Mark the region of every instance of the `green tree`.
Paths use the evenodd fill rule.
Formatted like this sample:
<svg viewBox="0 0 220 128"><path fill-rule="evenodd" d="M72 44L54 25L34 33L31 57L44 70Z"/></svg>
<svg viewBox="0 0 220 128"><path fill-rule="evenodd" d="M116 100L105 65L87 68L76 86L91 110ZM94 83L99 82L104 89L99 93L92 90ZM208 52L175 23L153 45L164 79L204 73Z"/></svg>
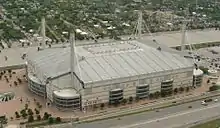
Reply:
<svg viewBox="0 0 220 128"><path fill-rule="evenodd" d="M15 115L17 119L21 117L20 116L18 112L16 110Z"/></svg>
<svg viewBox="0 0 220 128"><path fill-rule="evenodd" d="M42 105L37 106L39 107L40 110L42 107Z"/></svg>
<svg viewBox="0 0 220 128"><path fill-rule="evenodd" d="M37 115L37 120L40 121L41 120L41 116L39 115Z"/></svg>
<svg viewBox="0 0 220 128"><path fill-rule="evenodd" d="M27 111L28 107L28 104L25 104L25 108Z"/></svg>
<svg viewBox="0 0 220 128"><path fill-rule="evenodd" d="M17 119L21 117L20 116L19 114L17 115L16 116Z"/></svg>
<svg viewBox="0 0 220 128"><path fill-rule="evenodd" d="M19 114L16 110L15 115L19 115Z"/></svg>
<svg viewBox="0 0 220 128"><path fill-rule="evenodd" d="M43 118L45 120L46 120L51 116L46 112L45 112Z"/></svg>
<svg viewBox="0 0 220 128"><path fill-rule="evenodd" d="M33 109L28 109L28 115L33 115L34 114L32 110Z"/></svg>
<svg viewBox="0 0 220 128"><path fill-rule="evenodd" d="M35 108L34 111L35 109L35 113L36 115L40 114L40 111Z"/></svg>
<svg viewBox="0 0 220 128"><path fill-rule="evenodd" d="M27 117L27 113L25 112L26 113L22 113L22 117L25 118Z"/></svg>
<svg viewBox="0 0 220 128"><path fill-rule="evenodd" d="M28 118L28 122L33 122L34 120L34 119L33 115L29 115Z"/></svg>
<svg viewBox="0 0 220 128"><path fill-rule="evenodd" d="M26 110L24 109L20 111L20 113L21 115L26 114Z"/></svg>

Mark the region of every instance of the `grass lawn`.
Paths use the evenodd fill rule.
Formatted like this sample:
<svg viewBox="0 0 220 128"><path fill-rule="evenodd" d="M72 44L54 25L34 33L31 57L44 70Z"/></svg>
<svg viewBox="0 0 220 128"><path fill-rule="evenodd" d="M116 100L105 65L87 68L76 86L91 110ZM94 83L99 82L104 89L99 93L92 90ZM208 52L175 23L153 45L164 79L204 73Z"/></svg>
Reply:
<svg viewBox="0 0 220 128"><path fill-rule="evenodd" d="M220 126L220 119L216 119L218 120L215 120L202 124L197 125L193 127L190 128L219 128Z"/></svg>

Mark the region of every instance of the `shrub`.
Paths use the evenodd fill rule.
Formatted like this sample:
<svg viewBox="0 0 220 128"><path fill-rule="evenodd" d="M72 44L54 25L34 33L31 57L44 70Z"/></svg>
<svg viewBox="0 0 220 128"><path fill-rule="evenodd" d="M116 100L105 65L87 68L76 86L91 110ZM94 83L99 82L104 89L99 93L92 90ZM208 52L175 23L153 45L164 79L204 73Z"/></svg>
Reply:
<svg viewBox="0 0 220 128"><path fill-rule="evenodd" d="M40 104L39 101L38 103L37 101L36 104L39 108Z"/></svg>
<svg viewBox="0 0 220 128"><path fill-rule="evenodd" d="M26 113L22 113L22 117L25 118L27 117L27 113L25 112Z"/></svg>
<svg viewBox="0 0 220 128"><path fill-rule="evenodd" d="M16 116L17 119L21 117L20 116L19 114L17 115Z"/></svg>
<svg viewBox="0 0 220 128"><path fill-rule="evenodd" d="M39 107L40 110L42 107L42 105L37 106Z"/></svg>
<svg viewBox="0 0 220 128"><path fill-rule="evenodd" d="M132 103L133 101L133 97L131 95L129 98L129 103Z"/></svg>
<svg viewBox="0 0 220 128"><path fill-rule="evenodd" d="M176 87L174 90L174 94L177 94L178 93L178 89Z"/></svg>
<svg viewBox="0 0 220 128"><path fill-rule="evenodd" d="M50 124L54 123L54 119L51 117L48 118L48 123Z"/></svg>
<svg viewBox="0 0 220 128"><path fill-rule="evenodd" d="M183 86L182 88L181 86L179 89L180 92L183 92L184 90Z"/></svg>
<svg viewBox="0 0 220 128"><path fill-rule="evenodd" d="M186 87L186 92L188 92L190 88L188 87Z"/></svg>
<svg viewBox="0 0 220 128"><path fill-rule="evenodd" d="M127 103L127 99L123 99L122 102L124 105Z"/></svg>
<svg viewBox="0 0 220 128"><path fill-rule="evenodd" d="M218 86L214 85L210 87L209 86L209 91L213 91L218 90Z"/></svg>
<svg viewBox="0 0 220 128"><path fill-rule="evenodd" d="M139 98L139 97L135 97L137 103L140 99Z"/></svg>
<svg viewBox="0 0 220 128"><path fill-rule="evenodd" d="M40 111L35 108L35 114L38 114L36 115L40 114Z"/></svg>
<svg viewBox="0 0 220 128"><path fill-rule="evenodd" d="M152 100L154 96L151 92L149 95L150 100L151 98Z"/></svg>
<svg viewBox="0 0 220 128"><path fill-rule="evenodd" d="M161 96L161 92L158 91L154 93L154 96L156 99L160 97Z"/></svg>
<svg viewBox="0 0 220 128"><path fill-rule="evenodd" d="M105 105L104 103L101 103L100 107L102 108L100 109L103 109Z"/></svg>
<svg viewBox="0 0 220 128"><path fill-rule="evenodd" d="M59 123L61 122L61 118L60 117L56 117L56 122Z"/></svg>
<svg viewBox="0 0 220 128"><path fill-rule="evenodd" d="M206 68L202 66L201 66L198 68L204 72L204 74L208 74L208 68Z"/></svg>

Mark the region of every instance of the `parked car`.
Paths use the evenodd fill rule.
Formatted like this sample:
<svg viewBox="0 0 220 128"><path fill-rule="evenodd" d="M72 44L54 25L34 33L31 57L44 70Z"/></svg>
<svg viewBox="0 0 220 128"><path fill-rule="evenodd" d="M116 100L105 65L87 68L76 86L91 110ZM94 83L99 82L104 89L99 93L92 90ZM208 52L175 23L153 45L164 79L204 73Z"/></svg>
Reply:
<svg viewBox="0 0 220 128"><path fill-rule="evenodd" d="M204 100L203 102L202 100L201 105L207 105L207 104Z"/></svg>
<svg viewBox="0 0 220 128"><path fill-rule="evenodd" d="M207 103L208 102L212 102L214 100L210 99L207 99L203 101Z"/></svg>

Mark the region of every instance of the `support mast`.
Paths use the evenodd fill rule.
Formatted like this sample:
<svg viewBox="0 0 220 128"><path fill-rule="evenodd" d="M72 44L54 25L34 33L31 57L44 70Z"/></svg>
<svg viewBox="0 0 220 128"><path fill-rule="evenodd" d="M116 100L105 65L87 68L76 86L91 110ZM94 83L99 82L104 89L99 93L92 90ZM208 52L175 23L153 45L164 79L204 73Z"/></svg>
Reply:
<svg viewBox="0 0 220 128"><path fill-rule="evenodd" d="M186 15L186 19L184 19L182 29L182 36L181 47L181 51L184 51L185 49L185 47L186 43L185 45L186 39L186 33L188 20L189 16L188 18L189 12L189 8L187 7L185 11Z"/></svg>
<svg viewBox="0 0 220 128"><path fill-rule="evenodd" d="M182 34L181 47L181 51L184 51L185 50L185 46L186 34L186 22L184 21L182 28Z"/></svg>
<svg viewBox="0 0 220 128"><path fill-rule="evenodd" d="M42 48L44 49L46 45L46 36L45 23L46 25L45 19L46 18L42 17L41 26L41 36L43 37L42 44Z"/></svg>
<svg viewBox="0 0 220 128"><path fill-rule="evenodd" d="M73 86L77 91L79 89L77 88L75 87L77 86L74 78L76 77L74 76L75 70L75 63L76 65L75 60L75 34L74 33L70 33L70 47L71 45L70 52L70 61L71 75L71 82Z"/></svg>
<svg viewBox="0 0 220 128"><path fill-rule="evenodd" d="M138 39L141 39L142 33L142 25L143 19L142 12L143 11L139 10L138 15L138 27L137 25L138 33Z"/></svg>

